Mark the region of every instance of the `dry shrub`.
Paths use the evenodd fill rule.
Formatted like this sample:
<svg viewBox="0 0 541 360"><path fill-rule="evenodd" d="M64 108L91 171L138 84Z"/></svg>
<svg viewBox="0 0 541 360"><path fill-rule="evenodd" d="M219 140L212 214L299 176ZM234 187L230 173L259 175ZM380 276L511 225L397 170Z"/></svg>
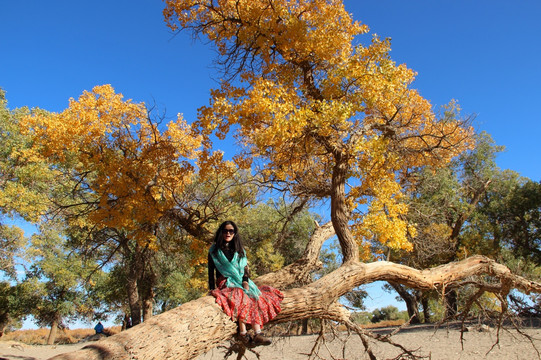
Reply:
<svg viewBox="0 0 541 360"><path fill-rule="evenodd" d="M122 327L120 326L112 326L114 327L106 328L104 329L104 333L109 336L111 336L119 333L122 331Z"/></svg>
<svg viewBox="0 0 541 360"><path fill-rule="evenodd" d="M6 341L10 340L23 343L30 345L41 344L46 344L47 339L50 329L38 329L36 330L18 330L13 332L7 333L2 337L2 340Z"/></svg>
<svg viewBox="0 0 541 360"><path fill-rule="evenodd" d="M49 335L50 329L45 329L32 330L19 330L5 334L1 339L4 341L14 341L30 345L43 345L47 343L47 339ZM95 334L93 329L67 329L63 330L59 330L55 340L55 344L71 344L80 342ZM120 326L116 326L104 329L104 334L110 336L118 333L122 330Z"/></svg>

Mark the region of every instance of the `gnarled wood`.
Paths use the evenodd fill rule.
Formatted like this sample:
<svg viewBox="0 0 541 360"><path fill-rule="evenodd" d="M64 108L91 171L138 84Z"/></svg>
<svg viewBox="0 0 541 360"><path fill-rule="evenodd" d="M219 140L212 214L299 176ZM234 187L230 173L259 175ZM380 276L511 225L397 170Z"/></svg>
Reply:
<svg viewBox="0 0 541 360"><path fill-rule="evenodd" d="M231 337L236 332L236 325L225 315L220 307L216 305L213 297L206 296L159 315L153 317L137 326L113 336L101 340L85 347L78 351L56 356L51 359L89 360L96 359L191 359Z"/></svg>
<svg viewBox="0 0 541 360"><path fill-rule="evenodd" d="M306 283L311 282L310 273L322 267L322 265L319 259L321 248L324 242L330 238L335 234L333 224L330 222L317 227L310 239L301 258L293 263L284 267L276 272L266 274L254 280L258 286L265 284L269 284L276 288L283 289L292 284L297 283Z"/></svg>
<svg viewBox="0 0 541 360"><path fill-rule="evenodd" d="M512 274L508 268L482 256L475 256L461 261L425 270L417 270L406 266L384 261L366 264L358 262L348 262L335 271L306 286L284 291L285 298L282 304L282 311L274 321L279 322L314 317L343 321L348 318L348 311L337 303L337 299L346 292L359 285L380 280L397 282L416 289L440 289L476 275L489 275L500 280L500 286L495 286L491 289L506 294L511 287L526 293L534 292L541 293L541 283L534 282ZM232 337L236 331L236 324L228 318L209 295L155 317L131 329L88 346L79 351L61 355L51 358L56 360L131 359L191 359Z"/></svg>
<svg viewBox="0 0 541 360"><path fill-rule="evenodd" d="M345 191L348 168L347 164L348 160L342 153L340 149L335 149L333 153L336 163L333 169L332 177L331 196L331 219L339 241L344 262L357 261L359 258L359 247L352 234L348 225L350 219L349 212L346 200L346 191Z"/></svg>

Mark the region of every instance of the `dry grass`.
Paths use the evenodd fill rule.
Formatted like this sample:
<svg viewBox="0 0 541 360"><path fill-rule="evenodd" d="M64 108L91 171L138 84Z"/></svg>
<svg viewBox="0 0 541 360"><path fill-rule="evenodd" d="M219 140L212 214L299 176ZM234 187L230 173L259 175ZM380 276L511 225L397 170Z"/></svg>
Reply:
<svg viewBox="0 0 541 360"><path fill-rule="evenodd" d="M1 339L3 341L14 341L30 345L43 345L47 343L50 329L39 329L35 330L19 330L5 334ZM94 329L72 329L74 330L65 329L63 330L58 330L55 342L55 344L73 344L85 339L95 334ZM120 332L121 328L120 325L115 327L107 328L103 332L108 335L112 335Z"/></svg>
<svg viewBox="0 0 541 360"><path fill-rule="evenodd" d="M30 345L43 345L47 343L50 329L39 329L35 330L20 330L6 334L0 339L3 341L14 341ZM74 329L72 330L66 329L64 330L59 330L56 337L55 344L75 344L95 334L94 329ZM405 320L390 320L381 322L374 324L368 324L360 325L364 328L389 327L402 325ZM288 329L284 326L277 326L270 332L275 335L287 333L294 334L300 333L300 328ZM106 335L113 335L119 333L121 329L120 325L103 330ZM319 332L321 328L309 326L308 334L315 334ZM341 325L337 330L346 331L345 326Z"/></svg>
<svg viewBox="0 0 541 360"><path fill-rule="evenodd" d="M391 327L400 326L404 324L406 320L400 319L396 320L386 320L376 323L374 323L359 325L363 328L372 328L387 327Z"/></svg>

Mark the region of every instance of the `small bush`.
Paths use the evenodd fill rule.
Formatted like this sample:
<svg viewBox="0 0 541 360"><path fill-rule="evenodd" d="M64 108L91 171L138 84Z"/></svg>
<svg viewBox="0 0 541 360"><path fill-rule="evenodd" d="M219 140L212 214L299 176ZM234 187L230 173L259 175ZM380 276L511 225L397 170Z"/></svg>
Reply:
<svg viewBox="0 0 541 360"><path fill-rule="evenodd" d="M391 305L386 307L377 309L372 312L372 317L370 321L373 323L378 323L384 321L388 321L401 320L405 321L409 318L406 311L400 311L394 306Z"/></svg>
<svg viewBox="0 0 541 360"><path fill-rule="evenodd" d="M364 311L360 312L357 312L353 313L351 317L352 321L358 324L365 325L370 323L372 318L372 313Z"/></svg>

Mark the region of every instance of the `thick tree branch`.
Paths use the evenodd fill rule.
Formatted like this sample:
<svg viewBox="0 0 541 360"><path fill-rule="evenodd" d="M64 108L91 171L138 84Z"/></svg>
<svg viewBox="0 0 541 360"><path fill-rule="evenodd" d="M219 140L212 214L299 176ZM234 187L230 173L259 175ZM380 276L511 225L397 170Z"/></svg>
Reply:
<svg viewBox="0 0 541 360"><path fill-rule="evenodd" d="M261 276L254 280L258 285L267 284L277 288L284 289L292 284L299 283L308 283L311 272L320 268L321 264L319 257L323 243L335 234L333 226L330 222L317 227L310 239L301 258L293 263L275 272Z"/></svg>
<svg viewBox="0 0 541 360"><path fill-rule="evenodd" d="M352 235L348 223L350 218L349 210L347 206L345 189L348 170L347 163L347 158L339 153L336 153L336 163L333 169L332 177L331 196L331 219L339 241L342 252L344 263L359 261L359 247Z"/></svg>
<svg viewBox="0 0 541 360"><path fill-rule="evenodd" d="M515 288L527 294L531 292L541 293L541 284L512 274L508 268L492 260L482 256L476 256L461 261L425 270L417 270L406 266L383 261L366 264L358 262L348 262L335 271L304 287L285 290L282 311L274 321L279 322L312 317L317 317L340 321L348 318L348 311L337 303L337 299L346 292L359 285L380 280L397 282L416 289L439 289L467 278L479 275L488 275L499 279L502 284L502 293L507 294L509 288ZM55 356L54 360L133 359L141 358L150 359L191 359L207 351L233 336L236 331L236 324L230 320L209 295L154 317L147 321L126 331L88 346L76 352Z"/></svg>

